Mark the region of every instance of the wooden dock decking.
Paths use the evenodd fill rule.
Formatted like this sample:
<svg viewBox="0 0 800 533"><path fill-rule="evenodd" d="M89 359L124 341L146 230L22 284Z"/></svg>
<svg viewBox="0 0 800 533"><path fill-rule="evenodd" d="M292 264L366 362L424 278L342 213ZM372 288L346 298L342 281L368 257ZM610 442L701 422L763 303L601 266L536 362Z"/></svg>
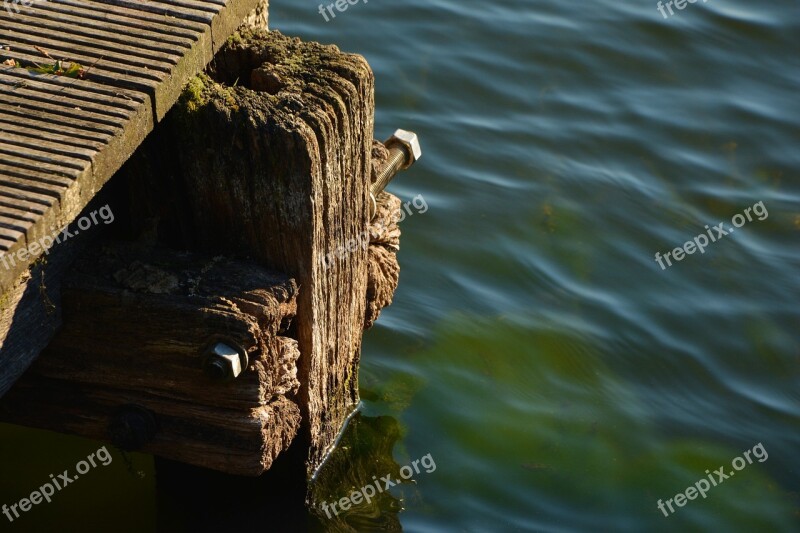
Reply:
<svg viewBox="0 0 800 533"><path fill-rule="evenodd" d="M264 0L33 0L5 0L0 11L0 212L0 292L5 295L41 252L31 246L44 237L53 237L72 222L109 178L119 169L177 100L187 80L203 69L230 35ZM62 74L46 74L40 70L57 71L60 66Z"/></svg>

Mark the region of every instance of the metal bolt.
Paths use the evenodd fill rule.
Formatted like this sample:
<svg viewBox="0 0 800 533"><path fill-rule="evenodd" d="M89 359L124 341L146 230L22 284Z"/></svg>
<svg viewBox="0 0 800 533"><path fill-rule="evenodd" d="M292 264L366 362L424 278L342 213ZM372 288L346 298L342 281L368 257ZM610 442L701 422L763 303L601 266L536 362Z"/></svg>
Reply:
<svg viewBox="0 0 800 533"><path fill-rule="evenodd" d="M203 369L207 376L215 381L225 381L234 379L242 374L247 365L247 358L244 350L238 350L223 342L215 342L207 349L203 358Z"/></svg>
<svg viewBox="0 0 800 533"><path fill-rule="evenodd" d="M370 188L371 203L370 210L370 220L374 217L377 207L377 197L400 171L407 169L422 157L421 146L417 134L399 128L384 144L389 152L389 159L379 173L377 178Z"/></svg>
<svg viewBox="0 0 800 533"><path fill-rule="evenodd" d="M126 405L119 408L115 413L108 427L108 435L113 445L123 450L130 451L135 451L140 449L154 438L158 430L157 420L152 412L142 407L135 405Z"/></svg>

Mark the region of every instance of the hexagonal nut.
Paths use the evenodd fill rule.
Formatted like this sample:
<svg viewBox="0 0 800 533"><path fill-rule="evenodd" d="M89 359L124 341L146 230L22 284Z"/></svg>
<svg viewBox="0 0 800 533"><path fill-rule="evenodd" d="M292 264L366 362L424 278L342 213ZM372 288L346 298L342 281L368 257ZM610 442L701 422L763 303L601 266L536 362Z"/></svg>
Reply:
<svg viewBox="0 0 800 533"><path fill-rule="evenodd" d="M416 133L400 129L398 129L384 144L389 147L394 144L399 144L403 145L411 156L411 161L404 168L408 168L422 157L422 151L419 139Z"/></svg>
<svg viewBox="0 0 800 533"><path fill-rule="evenodd" d="M233 380L243 373L243 367L241 355L236 349L222 342L219 342L212 345L206 353L203 363L203 369L208 376L216 381Z"/></svg>

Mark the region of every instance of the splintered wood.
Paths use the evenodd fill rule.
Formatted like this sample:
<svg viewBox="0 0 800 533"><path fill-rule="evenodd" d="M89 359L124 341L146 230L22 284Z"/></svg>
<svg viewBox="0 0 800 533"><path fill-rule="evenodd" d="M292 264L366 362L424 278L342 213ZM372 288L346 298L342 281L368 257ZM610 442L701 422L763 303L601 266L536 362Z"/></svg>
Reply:
<svg viewBox="0 0 800 533"><path fill-rule="evenodd" d="M285 336L297 309L297 282L253 264L121 244L105 245L86 253L66 279L63 296L64 328L21 381L6 395L2 404L5 421L68 432L102 440L114 439L110 430L120 409L130 405L153 412L156 429L151 436L142 436L141 450L164 457L240 475L258 475L270 467L275 457L292 443L301 422L296 394L299 386L296 364L299 357L298 342ZM249 365L238 379L220 383L203 374L203 357L208 348L219 341L244 348Z"/></svg>

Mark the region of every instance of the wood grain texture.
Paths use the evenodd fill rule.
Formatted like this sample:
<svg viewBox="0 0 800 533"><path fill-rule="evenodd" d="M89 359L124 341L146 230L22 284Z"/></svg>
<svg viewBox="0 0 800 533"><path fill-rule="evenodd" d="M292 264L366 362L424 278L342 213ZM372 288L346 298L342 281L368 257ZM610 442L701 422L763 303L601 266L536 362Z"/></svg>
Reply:
<svg viewBox="0 0 800 533"><path fill-rule="evenodd" d="M296 363L300 355L296 341L283 336L297 310L297 284L285 275L272 273L252 263L235 262L221 257L212 258L120 243L94 248L81 256L66 279L62 293L64 326L40 358L2 401L3 418L7 421L106 440L111 418L118 409L131 403L154 412L159 428L154 440L142 449L148 453L238 475L259 475L268 469L278 454L290 445L299 427L300 411L295 397L299 386ZM201 371L205 348L219 341L244 348L250 363L242 375L230 382L214 382Z"/></svg>
<svg viewBox="0 0 800 533"><path fill-rule="evenodd" d="M367 227L371 145L373 136L374 76L363 57L341 53L336 47L307 43L273 32L247 31L232 40L216 57L212 77L198 77L148 145L152 148L126 167L143 231L174 247L253 258L263 265L287 273L299 282L298 315L290 335L297 339L302 356L299 363L300 401L304 421L302 435L310 450L308 465L311 470L320 462L358 401L358 367L366 307L367 248L351 246ZM250 89L256 71L273 81L263 92ZM348 250L341 259L326 268L324 256L342 249ZM171 158L157 155L166 150Z"/></svg>
<svg viewBox="0 0 800 533"><path fill-rule="evenodd" d="M400 246L400 238L401 234L398 223L398 214L402 208L400 199L384 191L377 199L377 208L375 216L370 225L370 239L368 251L368 277L364 326L366 330L372 327L379 317L382 309L388 306L392 303L394 295L399 283L400 268L397 256Z"/></svg>

